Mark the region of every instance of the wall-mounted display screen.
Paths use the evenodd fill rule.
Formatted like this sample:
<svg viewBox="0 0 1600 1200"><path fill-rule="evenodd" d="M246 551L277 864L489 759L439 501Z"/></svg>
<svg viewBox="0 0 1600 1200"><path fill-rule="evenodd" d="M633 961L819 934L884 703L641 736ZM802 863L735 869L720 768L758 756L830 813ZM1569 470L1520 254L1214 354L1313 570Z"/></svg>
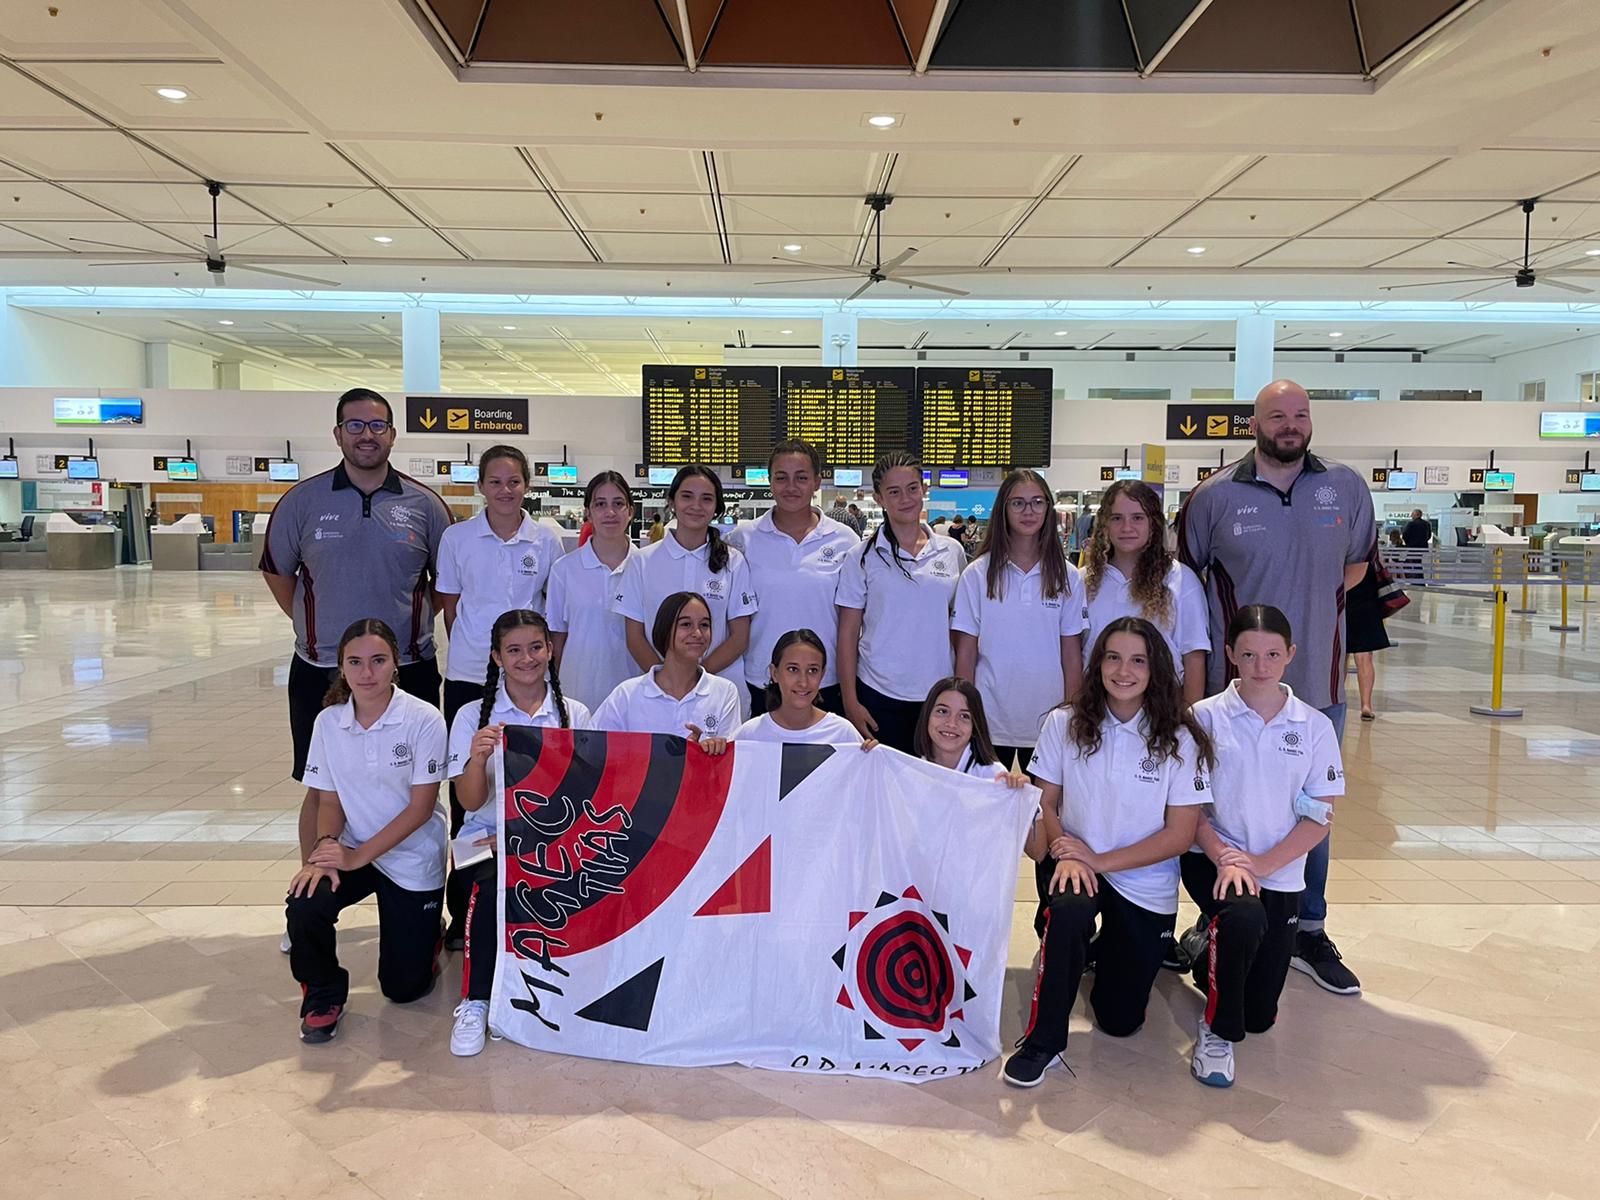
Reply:
<svg viewBox="0 0 1600 1200"><path fill-rule="evenodd" d="M96 480L100 479L98 460L90 458L68 459L67 470L68 478L72 480Z"/></svg>
<svg viewBox="0 0 1600 1200"><path fill-rule="evenodd" d="M1413 471L1402 471L1390 470L1387 476L1387 488L1391 491L1406 491L1415 490L1418 485L1418 473Z"/></svg>
<svg viewBox="0 0 1600 1200"><path fill-rule="evenodd" d="M1117 468L1114 472L1114 480L1119 481L1142 481L1142 473L1140 469L1136 468Z"/></svg>
<svg viewBox="0 0 1600 1200"><path fill-rule="evenodd" d="M479 469L477 463L452 463L450 467L451 482L459 484L474 484L478 482L479 476Z"/></svg>
<svg viewBox="0 0 1600 1200"><path fill-rule="evenodd" d="M269 480L275 482L295 482L299 480L300 474L298 463L291 461L269 462L268 470Z"/></svg>
<svg viewBox="0 0 1600 1200"><path fill-rule="evenodd" d="M169 459L167 469L167 480L178 482L197 481L199 477L197 463L191 460Z"/></svg>
<svg viewBox="0 0 1600 1200"><path fill-rule="evenodd" d="M15 479L20 477L18 460L14 458L0 458L0 479Z"/></svg>
<svg viewBox="0 0 1600 1200"><path fill-rule="evenodd" d="M646 364L642 367L644 461L677 465L693 463L722 464L761 460L783 436L779 415L779 374L777 366L689 366Z"/></svg>
<svg viewBox="0 0 1600 1200"><path fill-rule="evenodd" d="M1484 487L1486 491L1513 491L1515 484L1515 473L1502 471L1486 471L1484 477Z"/></svg>
<svg viewBox="0 0 1600 1200"><path fill-rule="evenodd" d="M54 420L56 424L81 425L139 425L143 423L143 401L137 398L90 398L55 398L54 403Z"/></svg>
<svg viewBox="0 0 1600 1200"><path fill-rule="evenodd" d="M969 471L962 469L941 469L938 473L937 487L946 488L959 488L966 487L969 482Z"/></svg>
<svg viewBox="0 0 1600 1200"><path fill-rule="evenodd" d="M653 466L648 469L648 484L662 486L671 484L676 474L676 469L672 467L657 467Z"/></svg>
<svg viewBox="0 0 1600 1200"><path fill-rule="evenodd" d="M1580 477L1580 489L1585 492L1600 492L1600 472L1587 472Z"/></svg>
<svg viewBox="0 0 1600 1200"><path fill-rule="evenodd" d="M1540 412L1540 438L1600 438L1600 412L1584 413L1583 412Z"/></svg>
<svg viewBox="0 0 1600 1200"><path fill-rule="evenodd" d="M837 487L861 487L863 480L863 471L859 468L835 468L833 472L833 484Z"/></svg>
<svg viewBox="0 0 1600 1200"><path fill-rule="evenodd" d="M549 464L547 478L551 484L575 484L579 482L577 465Z"/></svg>
<svg viewBox="0 0 1600 1200"><path fill-rule="evenodd" d="M770 486L770 469L766 467L747 467L745 473L745 483L751 486Z"/></svg>

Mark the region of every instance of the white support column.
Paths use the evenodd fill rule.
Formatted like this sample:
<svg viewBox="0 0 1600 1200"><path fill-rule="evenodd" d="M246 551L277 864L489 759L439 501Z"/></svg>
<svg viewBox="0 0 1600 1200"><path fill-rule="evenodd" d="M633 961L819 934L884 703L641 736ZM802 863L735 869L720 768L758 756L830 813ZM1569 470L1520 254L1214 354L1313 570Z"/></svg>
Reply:
<svg viewBox="0 0 1600 1200"><path fill-rule="evenodd" d="M441 327L439 309L413 306L402 309L402 361L404 390L409 393L433 394L441 391Z"/></svg>
<svg viewBox="0 0 1600 1200"><path fill-rule="evenodd" d="M858 364L858 319L854 314L841 312L824 313L822 327L822 364L829 366L854 366Z"/></svg>
<svg viewBox="0 0 1600 1200"><path fill-rule="evenodd" d="M0 289L0 386L19 386L25 378L21 361L23 350L15 313L8 300L5 289Z"/></svg>
<svg viewBox="0 0 1600 1200"><path fill-rule="evenodd" d="M1236 318L1236 334L1234 384L1234 396L1237 401L1253 401L1259 391L1275 378L1274 363L1274 345L1275 323L1273 316L1252 314Z"/></svg>

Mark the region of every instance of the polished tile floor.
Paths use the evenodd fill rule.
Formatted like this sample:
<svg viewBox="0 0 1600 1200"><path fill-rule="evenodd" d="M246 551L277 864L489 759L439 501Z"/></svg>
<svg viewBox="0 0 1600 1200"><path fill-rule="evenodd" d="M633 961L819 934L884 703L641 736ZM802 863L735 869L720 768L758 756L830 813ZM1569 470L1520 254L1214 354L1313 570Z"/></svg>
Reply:
<svg viewBox="0 0 1600 1200"><path fill-rule="evenodd" d="M276 946L300 789L286 778L286 623L252 575L159 575L127 569L101 574L0 573L0 1176L14 1195L421 1197L504 1186L552 1196L706 1196L1528 1197L1575 1200L1600 1194L1600 678L1600 605L1577 608L1581 634L1549 633L1552 615L1512 619L1505 692L1527 715L1496 725L1466 711L1487 694L1489 605L1468 597L1420 597L1390 628L1399 645L1379 656L1379 720L1351 723L1344 743L1351 787L1334 836L1331 930L1367 987L1362 999L1330 998L1292 975L1278 1029L1240 1049L1238 1086L1222 1093L1196 1087L1185 1070L1199 996L1176 976L1163 976L1144 1031L1123 1043L1100 1037L1079 1013L1065 1071L1030 1093L1003 1088L994 1070L923 1088L726 1069L677 1072L549 1057L494 1043L479 1060L453 1060L446 1046L455 981L407 1009L381 1003L372 984L375 930L369 910L351 916L341 942L358 987L338 1043L302 1050L294 1035L297 994ZM1024 1014L1034 948L1020 876L1005 1033L1013 1037Z"/></svg>

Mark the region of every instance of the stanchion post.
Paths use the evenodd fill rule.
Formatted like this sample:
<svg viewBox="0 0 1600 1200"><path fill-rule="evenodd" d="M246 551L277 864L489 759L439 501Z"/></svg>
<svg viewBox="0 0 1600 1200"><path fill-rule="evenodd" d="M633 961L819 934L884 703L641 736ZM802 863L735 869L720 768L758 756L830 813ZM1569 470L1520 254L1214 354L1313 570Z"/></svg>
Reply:
<svg viewBox="0 0 1600 1200"><path fill-rule="evenodd" d="M1503 704L1503 684L1506 626L1506 608L1510 598L1497 580L1494 591L1494 605L1491 696L1489 705L1471 705L1469 711L1476 715L1510 718L1523 716L1523 708L1506 708Z"/></svg>
<svg viewBox="0 0 1600 1200"><path fill-rule="evenodd" d="M1530 572L1532 549L1525 549L1522 554L1522 580L1520 606L1513 611L1519 615L1536 615L1536 609L1530 607L1530 598L1528 577Z"/></svg>
<svg viewBox="0 0 1600 1200"><path fill-rule="evenodd" d="M1550 630L1558 632L1577 632L1580 627L1570 623L1568 606L1567 559L1562 559L1559 564L1561 607L1561 616L1560 623L1551 625Z"/></svg>

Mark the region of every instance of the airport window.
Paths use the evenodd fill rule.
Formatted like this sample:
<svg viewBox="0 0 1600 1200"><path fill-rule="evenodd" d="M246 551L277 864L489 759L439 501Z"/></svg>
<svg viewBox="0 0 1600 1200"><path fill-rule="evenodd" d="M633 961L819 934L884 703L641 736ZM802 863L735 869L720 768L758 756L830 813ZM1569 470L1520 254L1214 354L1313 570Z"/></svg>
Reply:
<svg viewBox="0 0 1600 1200"><path fill-rule="evenodd" d="M1378 389L1360 388L1341 388L1339 389L1308 389L1308 397L1312 400L1338 400L1361 401L1375 401L1379 399Z"/></svg>
<svg viewBox="0 0 1600 1200"><path fill-rule="evenodd" d="M1190 388L1190 399L1198 401L1230 401L1234 399L1234 392L1232 388Z"/></svg>
<svg viewBox="0 0 1600 1200"><path fill-rule="evenodd" d="M1399 397L1401 401L1465 401L1476 402L1483 400L1482 390L1409 390L1402 390Z"/></svg>
<svg viewBox="0 0 1600 1200"><path fill-rule="evenodd" d="M1164 388L1089 388L1087 395L1087 399L1114 400L1171 400L1171 390Z"/></svg>
<svg viewBox="0 0 1600 1200"><path fill-rule="evenodd" d="M1543 402L1545 398L1545 380L1539 380L1522 382L1520 399L1525 402Z"/></svg>
<svg viewBox="0 0 1600 1200"><path fill-rule="evenodd" d="M1578 378L1579 390L1579 398L1581 402L1600 402L1600 372L1587 372L1580 374Z"/></svg>

